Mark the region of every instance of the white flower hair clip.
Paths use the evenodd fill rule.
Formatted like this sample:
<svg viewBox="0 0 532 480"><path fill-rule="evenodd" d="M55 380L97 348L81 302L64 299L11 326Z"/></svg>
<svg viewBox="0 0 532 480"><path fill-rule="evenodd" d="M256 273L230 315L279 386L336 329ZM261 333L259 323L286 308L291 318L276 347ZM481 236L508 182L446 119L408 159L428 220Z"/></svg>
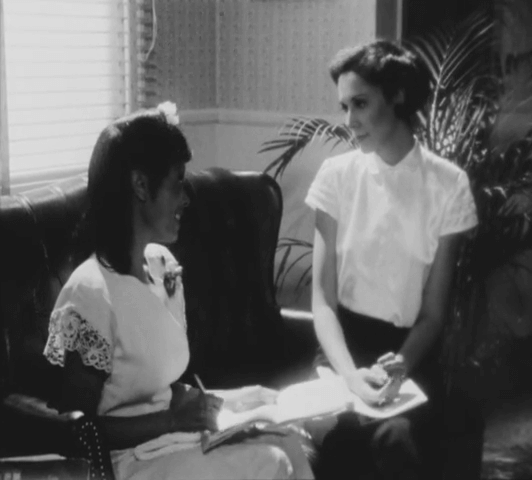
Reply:
<svg viewBox="0 0 532 480"><path fill-rule="evenodd" d="M157 109L166 115L167 119L173 123L179 124L180 120L177 111L177 107L175 103L170 101L166 101L157 105Z"/></svg>

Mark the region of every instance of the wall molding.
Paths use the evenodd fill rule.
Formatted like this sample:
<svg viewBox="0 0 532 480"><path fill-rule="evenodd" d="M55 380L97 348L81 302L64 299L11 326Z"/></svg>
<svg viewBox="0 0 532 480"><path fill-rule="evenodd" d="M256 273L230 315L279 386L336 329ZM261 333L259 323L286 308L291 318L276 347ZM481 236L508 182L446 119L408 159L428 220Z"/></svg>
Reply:
<svg viewBox="0 0 532 480"><path fill-rule="evenodd" d="M376 38L385 38L393 40L399 40L402 38L403 22L403 0L376 0Z"/></svg>
<svg viewBox="0 0 532 480"><path fill-rule="evenodd" d="M178 110L180 121L185 127L190 126L212 125L231 126L236 128L249 127L280 128L289 118L302 116L323 118L333 123L340 123L344 120L342 115L319 114L311 115L298 113L228 109L209 109ZM16 176L11 174L9 194L13 194L25 192L64 179L77 175L86 174L88 162L54 168L17 172Z"/></svg>
<svg viewBox="0 0 532 480"><path fill-rule="evenodd" d="M219 109L208 109L184 110L178 112L181 122L185 125L201 125L214 124L244 126L255 126L276 127L281 126L284 122L293 117L305 116L310 117L319 117L334 123L342 123L342 115L320 114L305 114L289 112L258 111L252 110L226 109L221 108Z"/></svg>

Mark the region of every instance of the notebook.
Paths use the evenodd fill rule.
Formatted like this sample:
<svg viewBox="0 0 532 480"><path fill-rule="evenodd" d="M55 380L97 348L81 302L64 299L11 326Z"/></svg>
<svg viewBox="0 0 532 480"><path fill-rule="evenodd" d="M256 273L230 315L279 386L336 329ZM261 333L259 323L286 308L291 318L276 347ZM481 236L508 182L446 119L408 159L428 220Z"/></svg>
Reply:
<svg viewBox="0 0 532 480"><path fill-rule="evenodd" d="M246 412L236 413L225 409L221 410L218 419L219 431L210 434L203 439L204 451L210 447L213 441L217 445L235 436L259 434L263 432L284 434L283 426L296 421L327 416L349 411L353 411L370 418L377 419L385 419L401 414L426 402L428 398L418 385L411 379L407 379L402 385L398 395L394 401L381 406L374 406L366 404L362 399L350 391L342 377L328 369L320 368L319 372L320 378L293 384L280 391L275 404L262 406Z"/></svg>

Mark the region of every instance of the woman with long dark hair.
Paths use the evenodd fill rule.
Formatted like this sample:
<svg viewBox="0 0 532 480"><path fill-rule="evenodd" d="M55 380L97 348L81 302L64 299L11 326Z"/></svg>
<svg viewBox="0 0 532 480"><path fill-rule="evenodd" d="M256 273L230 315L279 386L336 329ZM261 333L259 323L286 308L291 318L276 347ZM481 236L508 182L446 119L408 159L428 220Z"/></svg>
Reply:
<svg viewBox="0 0 532 480"><path fill-rule="evenodd" d="M297 443L249 441L221 446L203 455L200 444L201 432L217 430L217 417L223 403L229 408L237 402L273 401L274 392L258 387L226 392L206 393L178 381L190 362L181 268L166 246L177 240L182 212L189 202L184 186L185 165L191 160L191 151L178 123L178 116L166 106L144 110L114 121L99 136L90 162L88 176L88 208L81 234L89 257L76 268L60 293L50 319L50 333L44 354L50 362L63 366L63 380L56 407L59 411L81 410L87 415L98 416L109 444L114 472L118 479L218 479L241 478L268 479L313 478L305 455Z"/></svg>

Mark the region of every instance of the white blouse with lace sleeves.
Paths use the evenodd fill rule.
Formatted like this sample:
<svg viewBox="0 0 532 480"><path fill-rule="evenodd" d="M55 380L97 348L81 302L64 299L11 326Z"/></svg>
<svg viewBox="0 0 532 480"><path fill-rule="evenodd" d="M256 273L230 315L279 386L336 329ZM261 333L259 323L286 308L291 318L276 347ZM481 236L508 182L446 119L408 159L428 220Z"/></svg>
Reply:
<svg viewBox="0 0 532 480"><path fill-rule="evenodd" d="M462 232L475 227L478 223L476 208L472 194L468 177L465 171L460 171L454 189L446 202L440 234L445 235Z"/></svg>
<svg viewBox="0 0 532 480"><path fill-rule="evenodd" d="M112 329L113 314L103 280L99 269L94 261L88 260L73 273L59 295L50 318L49 329L49 336L43 353L50 363L57 365L64 366L66 351L78 352L84 365L92 367L110 374L112 369L113 338Z"/></svg>

